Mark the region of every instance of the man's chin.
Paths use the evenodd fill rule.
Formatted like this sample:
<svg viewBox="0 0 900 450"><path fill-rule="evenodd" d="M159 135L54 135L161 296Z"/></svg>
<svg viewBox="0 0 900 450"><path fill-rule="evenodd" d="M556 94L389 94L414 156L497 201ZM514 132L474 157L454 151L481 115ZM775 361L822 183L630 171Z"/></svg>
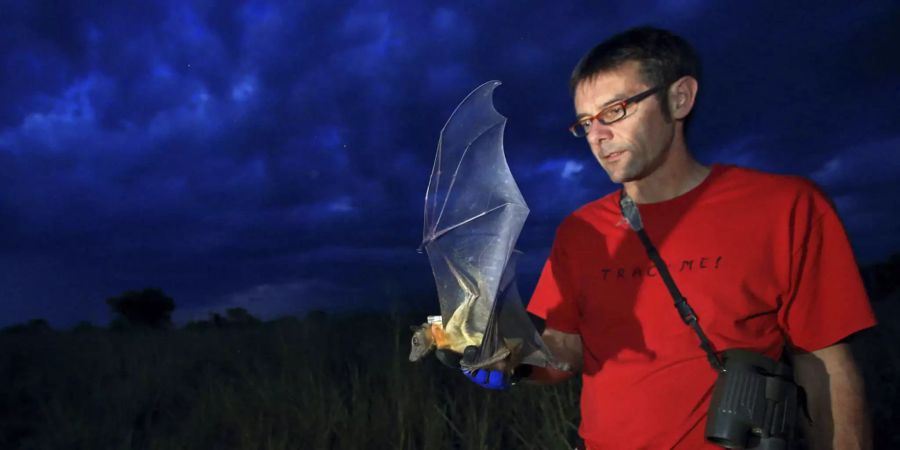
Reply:
<svg viewBox="0 0 900 450"><path fill-rule="evenodd" d="M632 181L637 178L629 165L627 160L622 159L606 164L600 162L601 166L607 174L611 181L618 184L626 183Z"/></svg>
<svg viewBox="0 0 900 450"><path fill-rule="evenodd" d="M630 176L630 174L621 170L610 170L604 167L610 180L614 183L618 184L622 184L631 181L633 181L634 177Z"/></svg>

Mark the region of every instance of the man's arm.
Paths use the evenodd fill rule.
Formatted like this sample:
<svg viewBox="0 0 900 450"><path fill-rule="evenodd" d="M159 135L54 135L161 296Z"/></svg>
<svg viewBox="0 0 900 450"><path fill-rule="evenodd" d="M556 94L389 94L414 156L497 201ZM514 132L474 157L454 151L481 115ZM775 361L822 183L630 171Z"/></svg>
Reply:
<svg viewBox="0 0 900 450"><path fill-rule="evenodd" d="M806 391L809 412L813 422L810 426L803 418L804 430L812 449L872 449L871 428L866 408L864 382L852 354L849 344L845 342L840 343L809 353L798 353L793 355L795 379Z"/></svg>
<svg viewBox="0 0 900 450"><path fill-rule="evenodd" d="M525 380L530 383L547 384L559 382L569 378L575 373L580 371L582 364L582 342L579 334L566 333L550 328L546 328L542 334L542 338L553 356L561 362L569 364L571 371L569 372L557 370L550 368L534 367L532 371Z"/></svg>

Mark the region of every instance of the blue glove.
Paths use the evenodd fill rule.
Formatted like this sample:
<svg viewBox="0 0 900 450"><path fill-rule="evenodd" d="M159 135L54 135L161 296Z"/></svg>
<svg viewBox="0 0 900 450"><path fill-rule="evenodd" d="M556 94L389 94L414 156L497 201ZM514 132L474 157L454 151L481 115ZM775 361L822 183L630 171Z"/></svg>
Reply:
<svg viewBox="0 0 900 450"><path fill-rule="evenodd" d="M483 388L494 390L505 390L509 388L511 384L508 378L504 372L497 370L477 369L473 371L466 369L462 369L463 374L469 379Z"/></svg>

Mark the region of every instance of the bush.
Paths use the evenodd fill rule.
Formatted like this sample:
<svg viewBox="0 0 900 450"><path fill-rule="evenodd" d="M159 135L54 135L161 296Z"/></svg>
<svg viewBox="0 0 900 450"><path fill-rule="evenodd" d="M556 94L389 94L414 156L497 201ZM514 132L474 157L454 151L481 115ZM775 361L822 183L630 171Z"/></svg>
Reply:
<svg viewBox="0 0 900 450"><path fill-rule="evenodd" d="M138 291L127 291L119 295L105 300L119 321L113 321L113 328L117 328L122 325L139 326L154 328L165 328L171 326L171 314L175 307L173 299L165 294L160 288L148 288Z"/></svg>

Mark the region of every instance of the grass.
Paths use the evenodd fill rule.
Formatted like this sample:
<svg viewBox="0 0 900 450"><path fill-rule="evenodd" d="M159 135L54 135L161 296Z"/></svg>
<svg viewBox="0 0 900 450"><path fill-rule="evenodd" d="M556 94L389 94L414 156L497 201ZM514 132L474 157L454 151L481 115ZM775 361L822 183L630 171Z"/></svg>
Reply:
<svg viewBox="0 0 900 450"><path fill-rule="evenodd" d="M577 429L579 380L545 387L518 386L507 392L484 391L430 357L416 364L407 362L409 326L419 318L372 315L320 316L243 327L148 331L111 331L87 327L65 333L45 330L0 334L0 449L145 449L149 450L202 449L396 449L401 450L570 449ZM853 344L868 385L877 448L900 448L900 436L894 426L900 395L897 384L900 362L900 300L875 303L881 326L860 336Z"/></svg>
<svg viewBox="0 0 900 450"><path fill-rule="evenodd" d="M432 358L419 364L408 363L408 323L385 316L369 315L274 323L245 328L223 329L113 332L102 330L11 334L0 337L0 375L4 384L0 397L5 408L0 414L0 449L428 449L567 448L577 423L577 381L548 389L520 386L509 392L484 392Z"/></svg>

